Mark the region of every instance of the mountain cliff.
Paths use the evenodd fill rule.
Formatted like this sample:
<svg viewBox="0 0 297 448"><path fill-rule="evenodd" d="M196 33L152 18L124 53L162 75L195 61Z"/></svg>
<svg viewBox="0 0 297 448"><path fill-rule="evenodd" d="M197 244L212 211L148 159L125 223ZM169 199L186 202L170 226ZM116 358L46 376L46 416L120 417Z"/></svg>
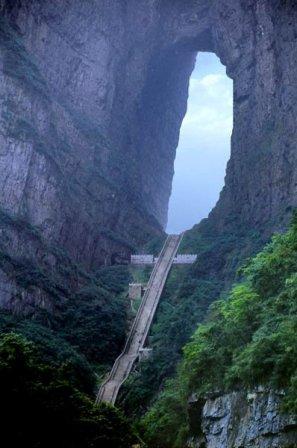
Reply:
<svg viewBox="0 0 297 448"><path fill-rule="evenodd" d="M55 255L43 247L35 247L28 237L8 224L10 218L38 227L46 242L58 245L75 261L91 269L125 259L134 248L160 232L166 221L175 154L181 122L185 113L189 78L198 51L214 51L226 66L228 75L234 80L234 125L231 156L228 166L225 185L219 201L210 217L211 225L221 234L234 225L259 230L268 237L273 230L285 227L296 200L295 158L296 54L296 9L292 1L159 1L120 1L88 0L82 4L75 0L69 2L1 0L1 205L4 214L8 214L3 231L7 241L4 248L11 256L24 253L42 264L47 257L51 266L56 264Z"/></svg>
<svg viewBox="0 0 297 448"><path fill-rule="evenodd" d="M198 51L216 52L234 84L234 125L225 183L218 202L209 217L185 234L182 250L199 253L197 262L188 273L173 272L157 317L157 324L151 338L156 362L136 379L142 392L137 397L137 385L133 382L134 399L125 407L137 409L150 401L165 377L173 373L182 348L197 325L204 317L210 303L232 284L238 266L266 243L274 231L285 231L297 200L296 187L297 27L297 6L295 0L94 0L0 0L0 304L3 309L35 319L35 324L62 334L66 341L82 351L90 362L109 362L123 343L125 330L125 305L122 299L123 283L129 282L129 272L121 268L109 271L101 266L125 263L132 252L154 238L164 236L175 154L181 123L186 111L189 80ZM11 315L6 315L0 326L25 331L19 322L11 324ZM143 385L149 383L153 388L147 394ZM104 345L104 336L108 334L108 342Z"/></svg>

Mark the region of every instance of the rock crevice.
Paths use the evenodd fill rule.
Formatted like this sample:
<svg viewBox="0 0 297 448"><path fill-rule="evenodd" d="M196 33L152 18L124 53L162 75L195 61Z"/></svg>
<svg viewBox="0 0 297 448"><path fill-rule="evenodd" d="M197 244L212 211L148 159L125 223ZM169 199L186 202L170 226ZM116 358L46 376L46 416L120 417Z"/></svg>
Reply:
<svg viewBox="0 0 297 448"><path fill-rule="evenodd" d="M277 448L285 446L295 446L297 435L297 422L296 417L286 415L281 410L281 405L283 396L283 392L269 391L259 387L258 389L252 392L248 393L244 391L240 392L234 392L206 400L201 409L201 403L192 399L190 405L190 413L197 414L196 409L197 405L201 415L198 422L196 417L191 420L195 432L197 433L197 424L201 429L200 434L188 441L188 446L192 448L273 448Z"/></svg>

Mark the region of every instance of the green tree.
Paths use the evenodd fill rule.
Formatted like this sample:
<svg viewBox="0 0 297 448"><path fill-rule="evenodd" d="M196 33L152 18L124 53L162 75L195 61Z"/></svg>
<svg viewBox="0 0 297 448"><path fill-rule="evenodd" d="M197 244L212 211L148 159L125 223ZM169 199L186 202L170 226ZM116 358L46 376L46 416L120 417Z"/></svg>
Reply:
<svg viewBox="0 0 297 448"><path fill-rule="evenodd" d="M297 216L295 216L289 231L285 234L275 236L269 244L241 270L244 279L232 288L225 300L219 300L212 305L207 321L200 325L184 349L183 358L175 381L168 382L164 390L142 420L144 435L150 447L183 447L187 436L188 425L186 407L188 398L193 391L202 401L207 393L222 393L239 388L251 389L258 385L284 390L283 410L297 415Z"/></svg>
<svg viewBox="0 0 297 448"><path fill-rule="evenodd" d="M54 446L64 448L94 448L98 447L125 448L131 448L132 444L137 442L137 438L121 413L114 408L106 405L95 406L93 399L78 390L68 378L67 369L64 364L54 367L43 362L40 355L33 344L14 332L0 336L0 385L1 403L3 412L1 417L2 439L9 441L9 446L28 446L32 448L49 448Z"/></svg>

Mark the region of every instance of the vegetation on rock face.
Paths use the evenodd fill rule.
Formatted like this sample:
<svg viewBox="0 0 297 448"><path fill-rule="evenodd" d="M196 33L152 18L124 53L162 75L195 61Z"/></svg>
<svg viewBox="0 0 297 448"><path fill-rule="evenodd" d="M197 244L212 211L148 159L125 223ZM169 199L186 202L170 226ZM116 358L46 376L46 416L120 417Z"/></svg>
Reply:
<svg viewBox="0 0 297 448"><path fill-rule="evenodd" d="M203 281L192 281L196 287L193 295L192 284L188 284L186 280L189 274L188 268L184 266L179 267L175 266L172 270L163 293L156 319L150 334L148 344L153 350L149 359L140 363L136 371L132 373L122 389L119 402L129 415L139 415L140 411L144 412L151 400L153 395L158 391L165 378L174 374L176 366L180 359L183 347L193 332L198 323L204 318L206 309L219 293L219 283ZM184 286L183 290L176 288L184 280Z"/></svg>
<svg viewBox="0 0 297 448"><path fill-rule="evenodd" d="M215 302L211 308L210 314L206 322L199 326L191 340L184 348L183 360L179 366L177 378L169 381L157 400L142 421L145 437L150 446L166 448L182 447L188 433L187 410L187 402L189 395L193 392L202 399L209 392L221 393L243 387L251 389L258 384L273 388L285 390L284 411L297 413L297 271L297 217L295 216L291 228L286 234L273 237L272 242L241 269L243 280L234 286L226 299Z"/></svg>
<svg viewBox="0 0 297 448"><path fill-rule="evenodd" d="M84 287L71 296L66 294L64 290L56 285L51 292L51 297L56 300L54 312L41 307L33 306L30 313L16 315L0 310L0 329L5 332L12 330L20 332L30 337L31 330L34 335L38 333L37 326L43 331L51 332L52 335L56 334L71 346L77 352L87 358L90 364L109 364L114 360L125 340L126 320L126 304L122 295L124 287L120 282L124 277L126 289L130 277L127 268L123 267L112 268L113 274L113 282L118 281L116 286L94 283ZM48 280L44 273L37 265L33 266L29 263L7 265L7 259L5 259L5 266L6 272L10 268L10 275L18 276L18 281L25 288L39 287ZM52 286L48 283L47 290Z"/></svg>
<svg viewBox="0 0 297 448"><path fill-rule="evenodd" d="M35 333L36 328L31 325L33 323L57 335L72 346L78 352L86 357L91 364L108 364L114 360L124 342L127 322L126 310L127 304L125 297L131 276L127 266L102 267L95 272L87 272L56 245L50 245L45 242L39 229L31 225L25 220L7 213L0 207L0 226L2 233L2 237L0 245L0 268L11 282L15 284L18 288L13 297L14 307L19 310L19 316L0 311L0 327L2 331L14 330L25 334L30 338L30 329ZM8 254L9 241L15 234L27 238L31 243L31 253ZM24 294L41 295L43 299L39 305L37 301L31 303L24 302ZM35 254L39 252L39 259Z"/></svg>
<svg viewBox="0 0 297 448"><path fill-rule="evenodd" d="M17 285L14 300L20 312L0 311L0 372L2 388L1 393L6 411L4 426L7 430L12 447L21 444L34 447L62 446L67 447L129 447L137 440L122 414L112 408L103 406L99 408L93 405L95 392L99 379L95 374L105 373L119 352L124 342L127 322L125 294L131 277L127 266L102 267L95 272L86 272L57 247L46 244L38 229L19 218L10 216L2 210L0 214L0 225L2 232L2 243L0 247L0 267L11 283ZM32 253L29 258L21 254L16 255L8 254L5 244L9 239L12 232L30 238ZM38 296L50 298L50 307L45 303L25 303L26 307L22 310L25 295ZM45 262L51 257L51 268L34 255L35 244L40 254L46 253Z"/></svg>
<svg viewBox="0 0 297 448"><path fill-rule="evenodd" d="M125 340L127 321L127 302L125 297L131 276L127 266L100 267L97 271L87 272L58 247L45 242L39 229L29 224L25 219L14 216L0 209L0 224L2 235L0 247L0 266L2 275L7 277L12 289L15 313L0 309L0 372L2 388L1 394L6 413L3 423L12 447L21 444L34 447L62 446L66 448L85 447L131 447L137 439L128 423L117 410L105 406L95 407L93 403L99 380L95 375L105 373L119 352ZM11 235L30 240L31 253L7 252ZM33 300L26 300L28 293Z"/></svg>

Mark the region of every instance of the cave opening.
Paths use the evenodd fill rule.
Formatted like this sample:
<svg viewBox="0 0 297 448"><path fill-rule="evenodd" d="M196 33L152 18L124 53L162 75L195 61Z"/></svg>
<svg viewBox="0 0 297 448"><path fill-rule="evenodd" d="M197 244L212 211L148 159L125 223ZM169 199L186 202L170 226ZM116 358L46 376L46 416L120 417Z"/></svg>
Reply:
<svg viewBox="0 0 297 448"><path fill-rule="evenodd" d="M182 123L175 161L172 189L169 205L167 231L169 233L179 233L190 228L208 215L217 201L224 182L226 167L230 154L230 141L233 124L233 81L227 76L225 67L214 53L201 52L197 55L195 67L190 78L187 111Z"/></svg>

